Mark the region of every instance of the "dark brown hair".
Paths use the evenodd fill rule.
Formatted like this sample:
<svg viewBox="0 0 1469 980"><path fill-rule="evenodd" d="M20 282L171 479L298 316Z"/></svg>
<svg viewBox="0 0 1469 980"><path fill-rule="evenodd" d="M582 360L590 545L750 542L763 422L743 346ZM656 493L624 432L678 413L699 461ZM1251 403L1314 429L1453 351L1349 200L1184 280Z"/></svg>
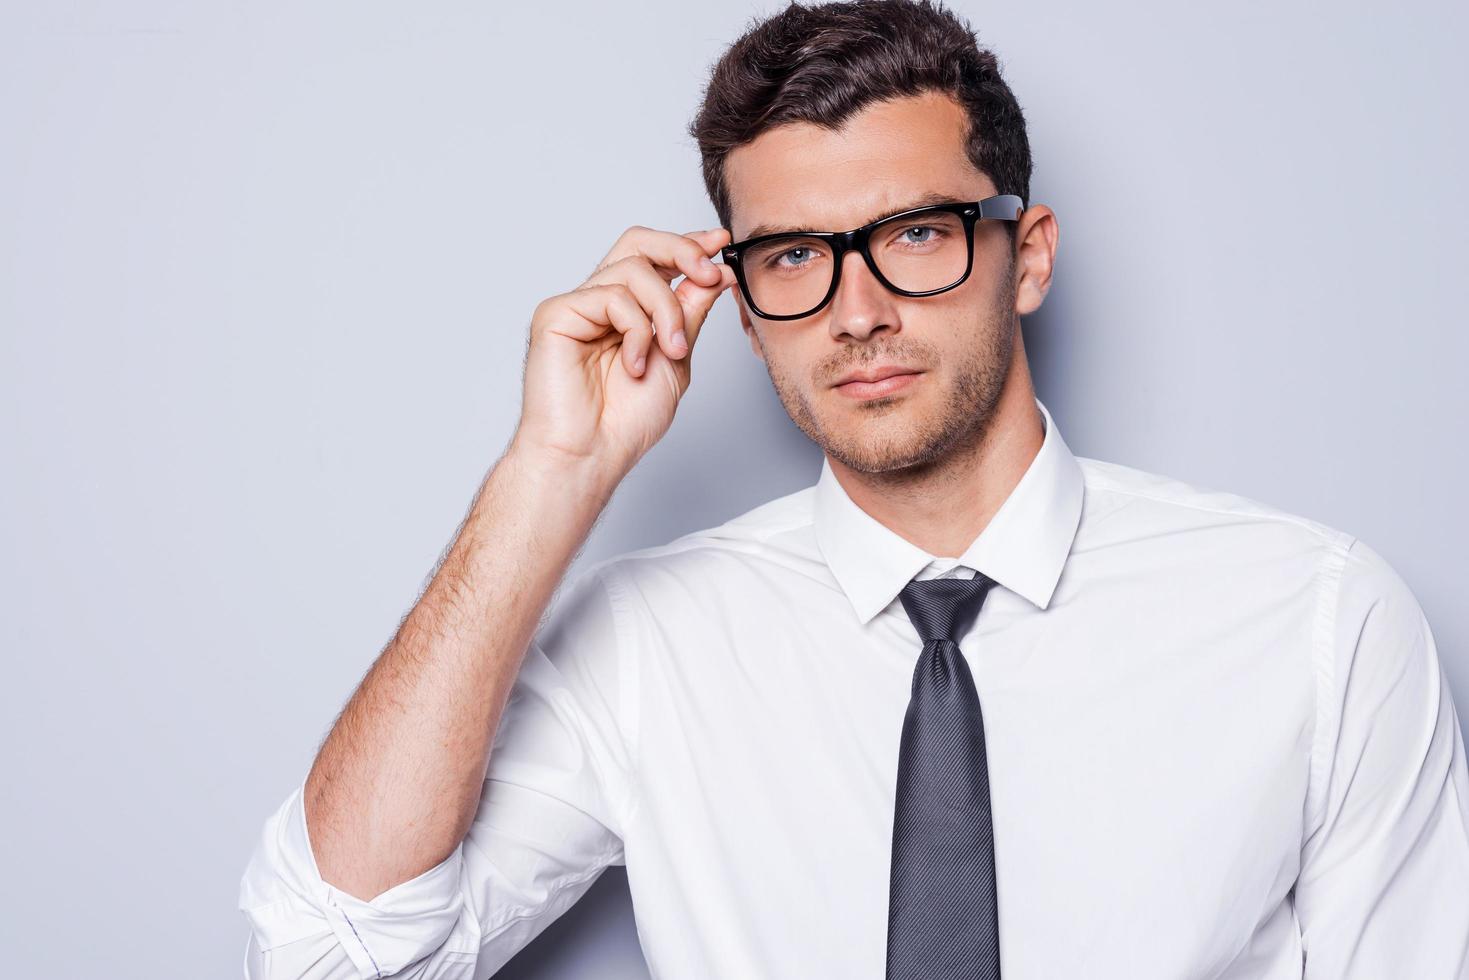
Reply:
<svg viewBox="0 0 1469 980"><path fill-rule="evenodd" d="M975 167L991 179L999 193L1017 194L1028 204L1032 162L1022 109L1000 74L996 55L979 46L974 32L962 18L931 0L855 0L807 6L794 3L764 20L757 20L732 44L712 68L701 106L688 131L699 145L706 190L724 228L732 218L723 165L729 152L776 126L798 120L833 129L873 102L932 91L949 93L967 110L970 121L966 153ZM1006 222L1013 236L1016 226Z"/></svg>

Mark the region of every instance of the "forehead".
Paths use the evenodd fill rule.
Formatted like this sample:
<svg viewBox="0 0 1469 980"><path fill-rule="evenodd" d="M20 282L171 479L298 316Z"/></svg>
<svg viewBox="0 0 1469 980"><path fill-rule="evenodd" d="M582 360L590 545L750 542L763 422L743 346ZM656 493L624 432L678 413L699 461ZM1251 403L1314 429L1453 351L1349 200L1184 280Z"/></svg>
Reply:
<svg viewBox="0 0 1469 980"><path fill-rule="evenodd" d="M969 117L954 99L939 92L878 102L853 115L836 131L803 122L783 124L732 151L726 159L725 174L731 205L731 229L735 242L750 236L751 230L764 226L813 230L844 230L908 206L926 195L937 194L956 200L976 200L994 193L993 184L970 163L965 150Z"/></svg>

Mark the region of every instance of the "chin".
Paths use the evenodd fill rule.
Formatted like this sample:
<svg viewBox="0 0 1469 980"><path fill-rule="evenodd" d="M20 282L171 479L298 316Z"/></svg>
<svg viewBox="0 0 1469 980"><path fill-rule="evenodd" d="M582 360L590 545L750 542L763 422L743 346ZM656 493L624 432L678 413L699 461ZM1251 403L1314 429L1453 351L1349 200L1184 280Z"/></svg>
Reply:
<svg viewBox="0 0 1469 980"><path fill-rule="evenodd" d="M828 455L857 472L876 473L906 468L926 461L932 454L933 434L917 430L910 421L890 416L852 423L850 411L847 418L825 428L815 440Z"/></svg>
<svg viewBox="0 0 1469 980"><path fill-rule="evenodd" d="M924 409L915 392L906 391L864 400L853 399L831 388L799 390L776 383L776 390L789 416L808 438L828 455L852 470L867 473L885 472L927 462L932 458L935 444L945 442L942 421Z"/></svg>

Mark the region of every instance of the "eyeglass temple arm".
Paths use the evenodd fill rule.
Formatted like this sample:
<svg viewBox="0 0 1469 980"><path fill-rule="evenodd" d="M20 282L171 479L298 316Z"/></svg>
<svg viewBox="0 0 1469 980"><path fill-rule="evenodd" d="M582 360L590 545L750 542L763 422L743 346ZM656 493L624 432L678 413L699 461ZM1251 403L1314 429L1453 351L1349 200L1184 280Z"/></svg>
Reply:
<svg viewBox="0 0 1469 980"><path fill-rule="evenodd" d="M1010 220L1018 220L1024 210L1024 203L1018 195L1008 194L997 196L980 202L980 217Z"/></svg>

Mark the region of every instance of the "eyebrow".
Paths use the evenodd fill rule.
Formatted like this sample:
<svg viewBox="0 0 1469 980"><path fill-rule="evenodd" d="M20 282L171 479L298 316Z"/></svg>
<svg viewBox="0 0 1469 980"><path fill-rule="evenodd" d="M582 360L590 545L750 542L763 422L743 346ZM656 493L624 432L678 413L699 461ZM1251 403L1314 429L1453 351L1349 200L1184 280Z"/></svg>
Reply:
<svg viewBox="0 0 1469 980"><path fill-rule="evenodd" d="M864 225L873 223L916 208L940 204L958 203L952 195L935 192L928 192L911 202L879 214L862 223ZM753 229L744 238L749 239L775 234L791 234L817 231L817 229L792 225L760 224Z"/></svg>

